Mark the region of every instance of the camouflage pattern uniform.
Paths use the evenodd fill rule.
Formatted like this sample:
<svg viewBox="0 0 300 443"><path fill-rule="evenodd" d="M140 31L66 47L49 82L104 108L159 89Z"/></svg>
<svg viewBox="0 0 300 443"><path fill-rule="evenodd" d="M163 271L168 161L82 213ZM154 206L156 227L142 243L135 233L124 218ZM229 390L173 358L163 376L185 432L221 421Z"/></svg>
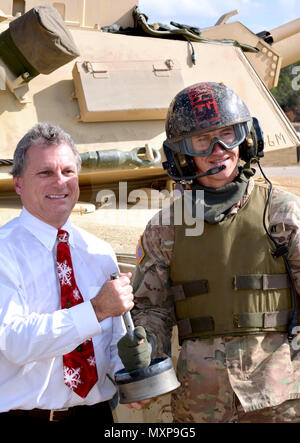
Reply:
<svg viewBox="0 0 300 443"><path fill-rule="evenodd" d="M300 380L300 353L297 349L297 337L289 344L286 333L261 333L256 335L213 337L209 339L185 340L182 345L177 366L177 374L182 386L173 392L171 402L174 422L300 422ZM172 296L170 288L169 268L174 242L174 226L158 224L152 220L148 223L142 238L142 245L145 255L137 267L134 278L135 306L133 314L135 324L143 326L155 341L155 357L163 356L169 352L172 329L176 323ZM300 294L300 238L299 234L300 214L300 199L294 195L279 189L273 189L270 205L270 223L273 227L272 232L278 242L287 241L289 248L288 258L290 263L298 294ZM227 217L233 216L247 201L254 186L254 180L250 179L247 190L241 201L232 208Z"/></svg>

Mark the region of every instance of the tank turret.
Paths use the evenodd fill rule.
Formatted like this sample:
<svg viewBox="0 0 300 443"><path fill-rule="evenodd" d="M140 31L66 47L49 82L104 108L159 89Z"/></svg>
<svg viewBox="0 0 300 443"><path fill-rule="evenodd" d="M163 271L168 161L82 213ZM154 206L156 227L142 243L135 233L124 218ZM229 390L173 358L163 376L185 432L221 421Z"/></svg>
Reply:
<svg viewBox="0 0 300 443"><path fill-rule="evenodd" d="M264 130L266 150L297 146L299 142L295 132L268 90L276 84L286 49L280 53L276 45L298 35L298 21L273 30L273 45L266 37L261 38L237 22L227 24L227 18L234 13L225 14L213 27L199 31L179 24L174 30L161 30L147 22L147 18L136 6L136 1L115 0L113 9L108 0L90 2L69 0L57 2L27 0L23 2L7 0L3 12L7 18L0 25L1 96L0 107L0 156L3 161L0 167L0 183L9 184L8 161L19 138L38 121L51 121L60 125L71 134L85 158L92 157L89 153L115 150L128 153L143 146L144 151L138 151L143 161L139 163L127 162L128 166L106 163L107 156L99 154L97 164L84 163L83 174L89 175L93 190L88 198L94 198L96 188L106 186L113 181L117 169L119 180L130 180L132 188L161 186L165 174L158 162L164 137L164 121L169 103L176 92L185 86L201 80L222 81L237 92L247 103L251 111L260 121ZM60 32L58 39L49 37L53 32ZM295 48L292 57L298 56Z"/></svg>
<svg viewBox="0 0 300 443"><path fill-rule="evenodd" d="M215 26L208 28L202 30L201 35L204 37L217 39L222 38L231 38L243 43L251 45L257 49L257 52L245 53L248 59L268 89L277 86L279 77L280 69L299 60L300 24L300 18L294 20L269 31L263 31L256 34L254 33L238 21L227 23L228 18L236 14L239 11L235 10L221 17L217 22Z"/></svg>

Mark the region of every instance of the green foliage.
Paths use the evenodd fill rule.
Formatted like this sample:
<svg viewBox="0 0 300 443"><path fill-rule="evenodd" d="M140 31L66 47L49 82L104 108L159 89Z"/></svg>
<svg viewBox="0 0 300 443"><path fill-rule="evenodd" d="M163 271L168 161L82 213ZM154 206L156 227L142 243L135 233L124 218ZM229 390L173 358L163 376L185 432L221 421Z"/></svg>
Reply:
<svg viewBox="0 0 300 443"><path fill-rule="evenodd" d="M300 101L300 90L296 90L292 86L292 82L295 77L295 73L292 73L293 67L300 66L299 62L298 62L284 68L281 70L278 84L276 88L272 88L271 91L277 101L284 111L289 110L293 110L297 115L299 111L298 109ZM297 74L299 76L299 70Z"/></svg>

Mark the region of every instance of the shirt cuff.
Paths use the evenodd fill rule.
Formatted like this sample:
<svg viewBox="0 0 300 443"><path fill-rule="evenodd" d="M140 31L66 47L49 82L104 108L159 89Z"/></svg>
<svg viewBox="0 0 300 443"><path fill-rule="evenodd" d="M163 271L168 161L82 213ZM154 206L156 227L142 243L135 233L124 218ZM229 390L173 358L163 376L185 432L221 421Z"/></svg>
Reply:
<svg viewBox="0 0 300 443"><path fill-rule="evenodd" d="M70 313L71 311L72 318L76 327L80 337L84 340L100 333L101 333L102 329L99 323L92 305L89 301L78 304L78 305L69 308Z"/></svg>

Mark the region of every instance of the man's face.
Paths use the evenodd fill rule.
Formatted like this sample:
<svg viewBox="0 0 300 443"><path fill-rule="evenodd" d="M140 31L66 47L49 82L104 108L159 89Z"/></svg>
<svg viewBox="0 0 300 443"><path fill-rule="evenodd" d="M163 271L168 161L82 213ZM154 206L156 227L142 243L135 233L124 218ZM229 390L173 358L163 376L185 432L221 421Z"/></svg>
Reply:
<svg viewBox="0 0 300 443"><path fill-rule="evenodd" d="M213 148L212 153L204 157L194 156L193 158L199 174L215 167L224 165L225 169L216 174L198 178L199 183L208 187L218 188L232 182L238 173L239 147L229 150L223 148L220 144L216 143ZM219 138L227 144L232 143L235 136L234 128L232 126L209 132L197 136L193 136L191 139L194 150L200 152L205 147L209 146L210 141L215 137Z"/></svg>
<svg viewBox="0 0 300 443"><path fill-rule="evenodd" d="M24 174L20 177L14 177L14 184L16 192L20 195L23 206L34 216L48 224L56 228L60 228L65 223L78 199L79 195L78 177L77 170L76 158L72 150L68 145L64 143L58 146L49 146L45 147L40 144L34 145L29 148L26 154L26 162Z"/></svg>

